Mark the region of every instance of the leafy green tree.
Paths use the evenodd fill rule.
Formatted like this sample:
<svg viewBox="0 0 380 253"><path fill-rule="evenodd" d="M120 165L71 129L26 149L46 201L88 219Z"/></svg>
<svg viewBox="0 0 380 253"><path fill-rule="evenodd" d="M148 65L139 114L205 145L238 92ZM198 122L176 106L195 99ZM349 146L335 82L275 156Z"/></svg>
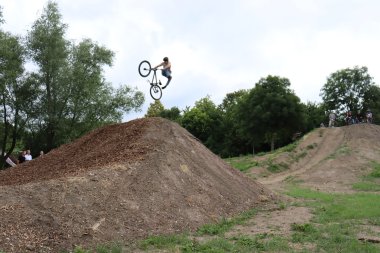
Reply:
<svg viewBox="0 0 380 253"><path fill-rule="evenodd" d="M352 68L348 68L332 73L328 78L321 91L321 95L327 111L333 110L337 111L337 115L343 115L345 112L350 111L357 113L361 112L363 109L365 95L373 84L372 79L373 79L368 73L367 67L357 67Z"/></svg>
<svg viewBox="0 0 380 253"><path fill-rule="evenodd" d="M220 155L223 157L229 157L247 153L251 151L251 147L240 131L238 113L239 105L242 100L249 92L248 90L239 90L235 92L228 93L224 99L223 98L222 104L218 107L221 112L222 117L221 130L224 136L219 140L221 141L220 148Z"/></svg>
<svg viewBox="0 0 380 253"><path fill-rule="evenodd" d="M221 115L215 104L211 101L208 96L203 98L196 102L194 107L188 110L185 110L182 120L182 126L185 128L202 142L206 146L217 154L220 148L219 141L221 137Z"/></svg>
<svg viewBox="0 0 380 253"><path fill-rule="evenodd" d="M368 110L372 111L373 117L373 123L378 124L380 124L380 89L379 87L375 85L371 85L369 89L366 93L364 97L363 112L363 116L365 116L365 112Z"/></svg>
<svg viewBox="0 0 380 253"><path fill-rule="evenodd" d="M159 117L161 112L164 111L165 108L164 107L160 100L155 100L154 102L149 105L147 112L145 115L145 117Z"/></svg>
<svg viewBox="0 0 380 253"><path fill-rule="evenodd" d="M320 127L320 124L323 123L327 126L327 120L328 116L325 111L323 104L319 104L310 102L306 102L308 103L302 106L304 106L305 117L305 127L304 132L308 132L314 129L315 128Z"/></svg>
<svg viewBox="0 0 380 253"><path fill-rule="evenodd" d="M38 80L41 86L41 91L40 98L36 104L40 109L40 118L39 122L41 122L46 134L46 144L48 149L50 149L59 144L55 142L56 136L61 120L60 115L63 110L65 101L61 96L67 93L67 85L63 85L62 75L67 69L67 61L69 54L69 43L64 37L67 25L61 23L61 17L56 3L49 1L40 18L34 24L27 38L27 44L30 56L34 62L39 67Z"/></svg>
<svg viewBox="0 0 380 253"><path fill-rule="evenodd" d="M39 68L35 75L38 88L34 90L38 96L35 102L36 114L30 127L32 131L28 136L28 143L37 143L47 151L62 144L70 141L93 129L108 123L121 121L123 113L128 112L133 109L139 110L144 101L144 97L142 93L127 86L121 87L116 90L110 84L106 82L103 73L104 66L111 66L113 61L114 53L106 48L86 39L76 45L65 39L66 25L61 22L61 15L55 2L49 1L40 18L36 20L27 36L27 45L29 56Z"/></svg>
<svg viewBox="0 0 380 253"><path fill-rule="evenodd" d="M169 109L166 109L162 110L159 114L159 116L170 120L173 121L177 122L177 123L181 124L182 118L181 112L179 108L177 107L173 107Z"/></svg>
<svg viewBox="0 0 380 253"><path fill-rule="evenodd" d="M269 75L268 77L262 78L242 101L239 111L239 117L241 130L252 145L266 143L270 144L271 150L274 149L276 140L280 145L288 142L293 134L303 128L304 124L304 115L303 108L298 97L289 88L291 82L287 79Z"/></svg>
<svg viewBox="0 0 380 253"><path fill-rule="evenodd" d="M21 39L8 33L6 33L0 30L0 95L1 105L0 112L1 116L0 131L0 168L3 168L5 159L12 153L16 145L17 140L29 119L27 113L31 111L29 106L33 103L35 96L32 91L33 87L31 83L26 81L26 77L23 76L24 69L23 66L25 53L20 41Z"/></svg>

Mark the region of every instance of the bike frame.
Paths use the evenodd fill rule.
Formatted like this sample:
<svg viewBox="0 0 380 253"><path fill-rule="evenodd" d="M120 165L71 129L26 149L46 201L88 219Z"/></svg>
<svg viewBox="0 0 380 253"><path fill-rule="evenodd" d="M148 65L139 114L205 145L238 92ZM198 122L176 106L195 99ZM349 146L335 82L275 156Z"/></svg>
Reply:
<svg viewBox="0 0 380 253"><path fill-rule="evenodd" d="M159 85L160 83L157 77L157 73L156 73L158 69L151 69L153 72L152 80L150 84L153 85Z"/></svg>

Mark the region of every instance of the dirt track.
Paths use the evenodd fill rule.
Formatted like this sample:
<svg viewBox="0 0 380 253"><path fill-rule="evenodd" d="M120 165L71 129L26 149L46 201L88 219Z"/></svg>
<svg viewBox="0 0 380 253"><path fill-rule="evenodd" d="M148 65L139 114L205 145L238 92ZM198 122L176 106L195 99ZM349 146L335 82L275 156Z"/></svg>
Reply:
<svg viewBox="0 0 380 253"><path fill-rule="evenodd" d="M77 245L92 247L104 242L127 241L145 237L149 235L174 233L194 230L203 224L212 222L264 204L276 199L272 192L231 167L207 149L189 133L177 124L160 118L137 119L128 123L112 125L92 132L74 142L52 151L45 156L0 173L0 250L7 252L56 252L73 249Z"/></svg>
<svg viewBox="0 0 380 253"><path fill-rule="evenodd" d="M258 181L270 188L278 190L289 180L298 180L303 184L319 190L341 192L350 192L353 183L359 180L361 176L371 170L371 164L373 161L380 162L380 127L376 125L364 124L358 124L349 126L333 128L323 128L317 129L303 137L295 150L289 153L283 153L276 156L270 155L274 163L281 163L289 165L289 169L279 173L267 173L264 177L262 171L266 168L252 168L250 174L255 175ZM259 157L258 161L268 159L268 157Z"/></svg>
<svg viewBox="0 0 380 253"><path fill-rule="evenodd" d="M358 124L349 126L334 128L325 128L317 129L303 137L300 141L296 149L288 153L280 153L277 155L270 154L263 157L255 157L263 165L263 161L270 160L274 163L289 165L289 169L279 173L271 173L264 167L253 167L248 173L267 187L281 195L288 185L293 182L297 182L298 185L316 190L328 192L349 193L354 192L352 185L362 179L362 177L372 171L373 162L380 163L380 126L365 124ZM262 212L257 215L245 225L236 227L226 235L230 237L238 234L251 235L255 235L264 233L280 235L285 237L291 234L291 223L302 224L309 223L313 216L311 212L308 208L296 206L292 206L281 210L275 210ZM289 198L289 202L296 201Z"/></svg>

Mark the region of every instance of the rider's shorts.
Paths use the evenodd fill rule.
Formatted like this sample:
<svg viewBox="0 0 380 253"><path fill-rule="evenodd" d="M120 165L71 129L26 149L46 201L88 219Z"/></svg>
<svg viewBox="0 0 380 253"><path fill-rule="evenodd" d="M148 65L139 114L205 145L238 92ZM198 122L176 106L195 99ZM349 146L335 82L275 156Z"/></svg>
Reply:
<svg viewBox="0 0 380 253"><path fill-rule="evenodd" d="M162 71L162 75L168 78L169 77L171 76L171 71L168 69L163 69Z"/></svg>

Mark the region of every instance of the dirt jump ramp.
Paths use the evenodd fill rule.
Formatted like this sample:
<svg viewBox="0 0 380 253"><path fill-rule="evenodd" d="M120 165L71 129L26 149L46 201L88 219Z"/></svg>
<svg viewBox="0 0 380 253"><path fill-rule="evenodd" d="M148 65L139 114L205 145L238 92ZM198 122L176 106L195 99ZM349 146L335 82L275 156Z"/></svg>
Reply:
<svg viewBox="0 0 380 253"><path fill-rule="evenodd" d="M353 125L333 128L323 128L317 129L306 135L299 142L299 144L293 153L297 154L305 154L294 163L294 158L287 156L280 161L291 165L289 169L257 180L271 189L281 188L283 182L289 180L298 180L304 185L319 190L323 190L333 192L350 192L354 183L360 181L361 177L371 172L372 168L374 162L380 163L380 126L369 124L357 124Z"/></svg>
<svg viewBox="0 0 380 253"><path fill-rule="evenodd" d="M120 242L133 240L152 235L176 233L186 231L192 231L206 223L216 222L223 217L228 217L275 199L274 195L268 189L234 169L206 148L188 132L177 124L161 118L136 119L126 123L111 125L94 131L77 140L53 150L44 156L0 173L0 250L7 252L56 252L73 249L77 245L89 247L108 242Z"/></svg>

